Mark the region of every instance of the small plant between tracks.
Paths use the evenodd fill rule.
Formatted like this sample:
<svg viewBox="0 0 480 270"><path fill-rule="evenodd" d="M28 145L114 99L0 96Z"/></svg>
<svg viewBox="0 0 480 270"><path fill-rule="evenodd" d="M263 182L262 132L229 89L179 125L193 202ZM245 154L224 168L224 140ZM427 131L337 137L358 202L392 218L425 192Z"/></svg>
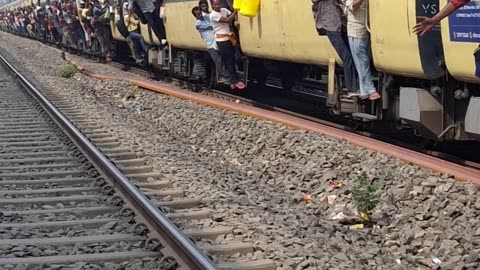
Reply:
<svg viewBox="0 0 480 270"><path fill-rule="evenodd" d="M76 72L76 67L70 64L64 64L59 70L59 75L64 78L70 78L74 76Z"/></svg>
<svg viewBox="0 0 480 270"><path fill-rule="evenodd" d="M375 208L379 202L377 191L378 190L377 186L373 184L371 180L369 180L364 174L357 179L352 191L352 197L358 211L362 220L368 220L368 216Z"/></svg>

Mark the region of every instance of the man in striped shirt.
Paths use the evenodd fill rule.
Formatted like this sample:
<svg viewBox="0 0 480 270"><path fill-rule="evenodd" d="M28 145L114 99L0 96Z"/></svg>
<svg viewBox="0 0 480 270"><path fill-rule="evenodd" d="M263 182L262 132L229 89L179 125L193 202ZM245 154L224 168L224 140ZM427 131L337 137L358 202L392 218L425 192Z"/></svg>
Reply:
<svg viewBox="0 0 480 270"><path fill-rule="evenodd" d="M344 27L344 19L345 19L342 0L312 0L312 10L315 22L315 26L319 35L322 36L327 36L332 45L343 63L343 67L346 91L348 93L347 97L358 96L358 91L357 74L348 42L348 39Z"/></svg>
<svg viewBox="0 0 480 270"><path fill-rule="evenodd" d="M367 0L345 0L345 6L347 17L347 31L350 47L358 76L360 88L360 98L363 99L378 100L380 97L373 83L371 72L371 66L370 39L367 28L368 14Z"/></svg>

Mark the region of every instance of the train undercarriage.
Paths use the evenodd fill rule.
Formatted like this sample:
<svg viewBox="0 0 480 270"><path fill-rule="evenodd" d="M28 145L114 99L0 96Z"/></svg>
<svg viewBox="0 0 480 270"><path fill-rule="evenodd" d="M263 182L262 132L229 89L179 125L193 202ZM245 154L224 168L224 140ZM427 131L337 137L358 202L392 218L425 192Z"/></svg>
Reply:
<svg viewBox="0 0 480 270"><path fill-rule="evenodd" d="M382 98L376 102L363 101L359 98L347 98L342 92L343 73L341 68L335 65L334 61L327 67L322 67L252 58L239 57L237 63L238 69L244 80L249 86L261 86L278 87L280 91L308 95L315 99L321 99L332 114L340 115L350 119L359 125L371 126L380 124L391 127L392 131L400 129L411 129L415 135L432 141L463 141L480 139L480 97L474 97L480 95L478 85L459 82L447 74L441 78L436 80L418 79L380 72L376 73L374 81ZM157 50L150 54L149 62L158 69L172 76L186 80L199 82L208 87L216 87L214 66L207 53L186 49L170 48L170 53L167 49L159 54Z"/></svg>

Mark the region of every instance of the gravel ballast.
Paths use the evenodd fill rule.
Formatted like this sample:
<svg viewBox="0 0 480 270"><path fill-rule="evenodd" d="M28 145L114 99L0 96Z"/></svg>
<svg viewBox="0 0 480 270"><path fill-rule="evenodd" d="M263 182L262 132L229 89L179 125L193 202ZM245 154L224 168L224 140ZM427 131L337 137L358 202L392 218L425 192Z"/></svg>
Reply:
<svg viewBox="0 0 480 270"><path fill-rule="evenodd" d="M427 269L431 268L452 269L478 269L480 265L480 206L477 189L471 185L457 184L452 179L405 164L391 157L354 146L348 143L223 111L139 89L122 82L96 80L77 73L72 79L61 78L57 72L64 63L58 50L43 45L37 42L1 33L0 47L34 74L34 78L53 93L68 96L82 108L89 117L101 119L104 126L116 134L124 144L141 155L147 162L190 196L200 198L205 206L213 210L215 223L237 227L235 238L254 243L256 250L255 259L268 258L276 262L279 269ZM365 229L355 230L332 219L333 214L353 215L352 192L353 182L363 175L375 182L379 189L378 196L380 202L372 216L376 224ZM123 76L136 76L106 65L89 62L83 59L74 59L92 71ZM330 181L342 183L344 187L336 189L330 187ZM337 195L334 204L327 204L327 195ZM311 200L304 200L304 195L311 195Z"/></svg>

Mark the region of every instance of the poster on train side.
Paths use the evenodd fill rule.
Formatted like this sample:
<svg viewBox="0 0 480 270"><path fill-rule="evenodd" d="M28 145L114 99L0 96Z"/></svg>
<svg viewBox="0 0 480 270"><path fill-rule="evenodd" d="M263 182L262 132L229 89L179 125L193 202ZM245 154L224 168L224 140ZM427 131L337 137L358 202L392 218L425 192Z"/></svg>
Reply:
<svg viewBox="0 0 480 270"><path fill-rule="evenodd" d="M456 11L449 17L450 41L455 42L480 43L480 0L474 0L469 3Z"/></svg>

